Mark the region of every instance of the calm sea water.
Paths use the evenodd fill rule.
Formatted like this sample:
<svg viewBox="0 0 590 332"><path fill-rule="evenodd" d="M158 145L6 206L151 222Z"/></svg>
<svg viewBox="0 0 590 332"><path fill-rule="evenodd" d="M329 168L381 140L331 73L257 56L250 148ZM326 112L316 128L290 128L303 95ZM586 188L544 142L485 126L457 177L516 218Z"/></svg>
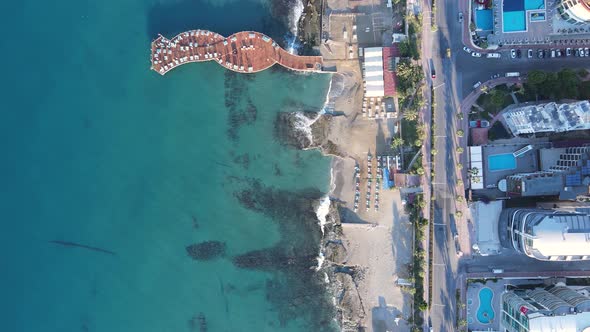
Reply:
<svg viewBox="0 0 590 332"><path fill-rule="evenodd" d="M330 76L295 74L276 69L251 76L230 74L213 62L183 66L162 77L149 69L149 44L159 31L169 37L188 28L206 28L225 34L248 29L261 30L279 40L288 33L284 19L269 19L287 8L258 1L71 1L43 2L27 0L10 4L2 23L19 30L4 47L14 51L3 67L4 95L0 123L0 146L4 154L0 166L0 209L4 226L0 236L1 291L0 318L2 331L202 331L197 316L205 317L208 331L301 331L332 329L330 300L308 262L318 250L319 231L310 202L329 190L329 159L313 151L297 151L279 144L274 134L275 115L295 100L321 108ZM208 240L226 242L225 256L206 262L190 259L184 247ZM116 255L52 244L52 240L70 241L111 251ZM295 264L283 264L288 258Z"/></svg>

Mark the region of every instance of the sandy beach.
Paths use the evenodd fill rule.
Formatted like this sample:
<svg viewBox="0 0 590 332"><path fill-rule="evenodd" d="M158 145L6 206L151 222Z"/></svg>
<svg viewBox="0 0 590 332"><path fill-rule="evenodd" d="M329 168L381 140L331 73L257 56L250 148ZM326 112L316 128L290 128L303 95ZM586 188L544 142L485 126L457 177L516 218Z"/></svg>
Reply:
<svg viewBox="0 0 590 332"><path fill-rule="evenodd" d="M361 116L359 111L362 103L362 91L354 79L360 76L360 68L352 64L339 64L339 75L343 75L341 96L334 100L334 109L345 114L332 117L328 123L327 140L336 144L341 157L334 157L332 164L335 187L331 194L332 199L340 203L339 215L342 226L341 239L345 253L332 263L355 268L357 272L353 277L353 283L343 282L344 288L353 287L345 292L349 297L358 297L359 304L355 299L342 298L339 304L348 307L348 319L353 320L368 331L409 330L406 320L410 317L411 296L404 293L396 283L397 278L408 278L407 264L411 262L412 230L402 204L399 190L379 189L380 207L379 212L374 210L375 182L371 186L371 207L368 212L365 207L365 199L368 178L375 177L376 161L373 157L372 166L373 174L369 176L367 154L374 156L391 154L388 143L393 135L396 119L368 119ZM354 213L355 177L355 164L360 166L361 207ZM354 330L355 324L349 321L342 330Z"/></svg>

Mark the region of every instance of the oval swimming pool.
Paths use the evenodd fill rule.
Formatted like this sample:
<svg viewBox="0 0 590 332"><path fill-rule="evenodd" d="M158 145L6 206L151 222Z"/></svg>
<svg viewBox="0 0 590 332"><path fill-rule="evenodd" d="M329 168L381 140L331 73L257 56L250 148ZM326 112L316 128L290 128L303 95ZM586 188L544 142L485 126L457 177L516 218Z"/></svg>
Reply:
<svg viewBox="0 0 590 332"><path fill-rule="evenodd" d="M485 324L489 324L494 318L494 312L492 307L493 291L489 288L485 287L480 290L478 295L479 299L479 306L477 312L477 318L480 323Z"/></svg>

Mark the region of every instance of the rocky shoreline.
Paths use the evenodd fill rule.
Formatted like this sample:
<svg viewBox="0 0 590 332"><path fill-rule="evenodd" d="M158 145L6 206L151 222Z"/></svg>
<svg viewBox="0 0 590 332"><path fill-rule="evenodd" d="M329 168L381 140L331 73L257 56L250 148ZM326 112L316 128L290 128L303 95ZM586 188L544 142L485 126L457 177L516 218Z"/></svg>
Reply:
<svg viewBox="0 0 590 332"><path fill-rule="evenodd" d="M364 268L347 264L348 254L347 247L349 241L343 236L340 212L342 207L338 200L331 197L329 212L326 216L326 222L320 248L324 258L322 267L317 273L325 273L326 279L329 283L328 290L333 297L337 315L336 319L342 331L358 331L367 313L358 289L358 284L364 277ZM278 140L284 144L299 149L319 149L324 155L336 158L342 158L346 157L345 151L330 139L336 116L306 110L303 106L301 112L280 112L277 116L275 124L275 134ZM338 167L338 163L333 162L331 167ZM301 127L308 124L308 128Z"/></svg>
<svg viewBox="0 0 590 332"><path fill-rule="evenodd" d="M320 32L321 34L321 27L323 0L297 0L303 2L304 10L298 22L298 35L297 37L303 45L303 54L308 54L312 53L313 48L319 46L321 39Z"/></svg>
<svg viewBox="0 0 590 332"><path fill-rule="evenodd" d="M328 276L329 284L328 288L334 297L337 311L337 319L342 331L357 331L361 328L363 319L366 315L366 309L362 301L358 288L358 284L364 277L364 271L363 267L347 265L347 242L343 235L340 215L339 210L339 203L335 201L331 201L330 209L326 219L329 222L326 224L324 236L322 240L322 250L324 254L325 261L321 270Z"/></svg>

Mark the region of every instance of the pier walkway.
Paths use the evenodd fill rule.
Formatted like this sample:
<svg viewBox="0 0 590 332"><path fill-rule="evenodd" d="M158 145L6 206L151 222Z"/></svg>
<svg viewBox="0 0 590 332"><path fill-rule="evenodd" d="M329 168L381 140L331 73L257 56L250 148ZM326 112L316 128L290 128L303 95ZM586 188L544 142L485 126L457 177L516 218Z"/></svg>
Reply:
<svg viewBox="0 0 590 332"><path fill-rule="evenodd" d="M192 62L215 61L222 66L230 70L245 73L254 73L267 69L277 63L289 69L303 71L318 72L322 70L323 61L321 56L300 56L291 54L282 48L269 37L261 33L249 31L238 32L228 37L224 37L214 32L203 30L194 30L181 33L170 40L160 35L151 45L151 69L163 75L169 71L181 65Z"/></svg>

